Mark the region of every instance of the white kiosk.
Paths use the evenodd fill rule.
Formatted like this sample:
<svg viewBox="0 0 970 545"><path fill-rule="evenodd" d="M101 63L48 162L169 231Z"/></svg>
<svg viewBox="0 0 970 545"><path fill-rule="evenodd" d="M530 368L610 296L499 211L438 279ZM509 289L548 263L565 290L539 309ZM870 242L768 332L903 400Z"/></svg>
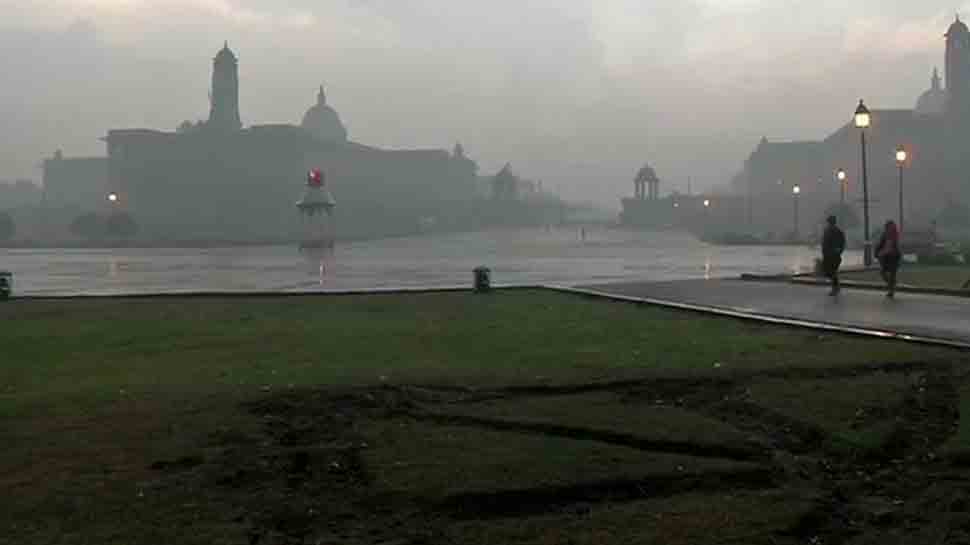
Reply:
<svg viewBox="0 0 970 545"><path fill-rule="evenodd" d="M315 262L319 261L319 269L321 283L326 270L326 259L333 255L335 237L333 213L336 205L336 201L326 187L325 177L321 169L313 169L308 173L306 186L302 197L296 204L302 218L302 230L299 248L303 254Z"/></svg>

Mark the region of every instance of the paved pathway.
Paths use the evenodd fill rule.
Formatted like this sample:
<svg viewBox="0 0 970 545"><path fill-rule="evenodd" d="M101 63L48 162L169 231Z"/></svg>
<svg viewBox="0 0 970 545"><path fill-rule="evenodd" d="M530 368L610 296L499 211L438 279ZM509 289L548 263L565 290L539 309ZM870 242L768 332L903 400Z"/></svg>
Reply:
<svg viewBox="0 0 970 545"><path fill-rule="evenodd" d="M838 297L828 297L828 287L799 285L782 282L757 282L737 280L690 280L692 281L627 283L585 286L580 288L622 296L657 299L696 305L716 307L736 312L818 322L970 343L970 298L904 293L897 293L895 299L889 299L881 291L844 289Z"/></svg>

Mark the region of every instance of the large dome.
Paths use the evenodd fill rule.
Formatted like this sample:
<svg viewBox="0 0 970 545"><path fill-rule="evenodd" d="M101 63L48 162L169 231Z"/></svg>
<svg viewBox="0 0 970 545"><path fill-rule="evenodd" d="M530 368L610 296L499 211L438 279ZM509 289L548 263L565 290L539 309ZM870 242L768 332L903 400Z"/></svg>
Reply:
<svg viewBox="0 0 970 545"><path fill-rule="evenodd" d="M938 71L934 70L933 77L931 83L931 88L923 93L919 98L916 105L915 112L917 115L930 116L941 115L945 112L946 102L946 93L942 88Z"/></svg>
<svg viewBox="0 0 970 545"><path fill-rule="evenodd" d="M327 142L346 142L348 138L347 131L336 111L326 103L326 97L322 85L319 91L317 103L308 110L302 120L301 126L319 140Z"/></svg>

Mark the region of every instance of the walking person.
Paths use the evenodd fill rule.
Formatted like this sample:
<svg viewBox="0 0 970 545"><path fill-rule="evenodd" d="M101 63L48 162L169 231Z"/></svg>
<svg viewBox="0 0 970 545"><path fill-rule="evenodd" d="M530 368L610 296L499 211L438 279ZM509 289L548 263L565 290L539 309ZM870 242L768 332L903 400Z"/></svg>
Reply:
<svg viewBox="0 0 970 545"><path fill-rule="evenodd" d="M844 251L846 243L844 233L837 225L837 217L833 215L827 218L827 226L824 232L822 240L822 255L823 253L822 266L823 272L827 277L831 278L832 286L829 296L834 296L838 295L840 288L838 273L842 260L842 254Z"/></svg>
<svg viewBox="0 0 970 545"><path fill-rule="evenodd" d="M883 231L876 249L876 255L880 263L880 273L888 288L887 297L894 297L898 269L901 261L900 236L899 230L894 221L890 220L885 223Z"/></svg>

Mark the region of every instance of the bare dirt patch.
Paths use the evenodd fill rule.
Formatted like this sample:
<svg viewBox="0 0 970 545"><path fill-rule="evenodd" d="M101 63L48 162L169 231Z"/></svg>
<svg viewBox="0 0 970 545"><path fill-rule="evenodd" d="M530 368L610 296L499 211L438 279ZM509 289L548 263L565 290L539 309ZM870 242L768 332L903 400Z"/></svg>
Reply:
<svg viewBox="0 0 970 545"><path fill-rule="evenodd" d="M826 374L825 370L770 371L712 378L650 379L549 388L472 390L426 386L287 390L242 403L213 399L211 406L187 407L162 420L159 407L127 406L129 421L95 430L104 417L45 421L50 430L86 436L82 451L35 450L52 469L64 464L44 488L38 475L17 471L0 475L1 483L31 499L0 519L18 543L42 542L58 535L65 542L136 540L140 542L283 544L328 543L726 543L963 543L970 538L970 471L939 454L957 430L963 377L944 365L889 368L868 366ZM884 425L878 448L844 439L843 433ZM28 451L7 452L7 468L32 468ZM6 430L7 436L28 431Z"/></svg>

